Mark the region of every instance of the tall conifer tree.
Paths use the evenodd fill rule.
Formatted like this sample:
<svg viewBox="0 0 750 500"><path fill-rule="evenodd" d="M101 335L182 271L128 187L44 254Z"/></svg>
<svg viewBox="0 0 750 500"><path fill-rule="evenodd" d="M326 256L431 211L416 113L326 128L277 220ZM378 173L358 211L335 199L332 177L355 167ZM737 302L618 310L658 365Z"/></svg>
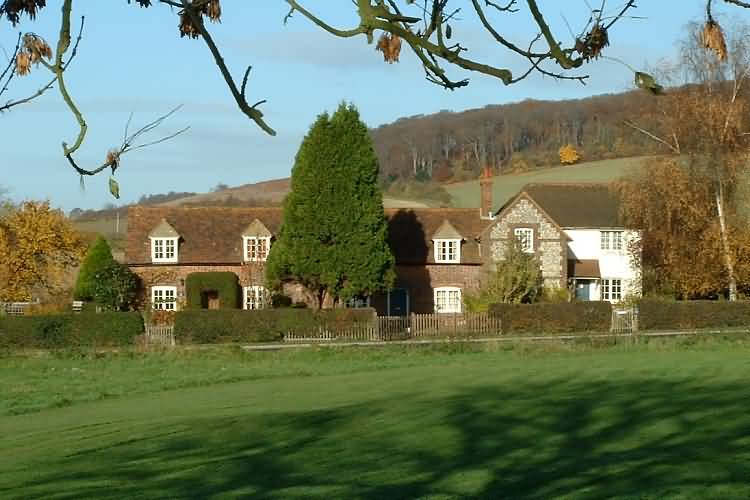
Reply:
<svg viewBox="0 0 750 500"><path fill-rule="evenodd" d="M353 105L342 104L331 117L326 113L319 116L304 139L296 157L292 173L291 190L284 203L284 219L279 238L272 246L267 265L267 279L270 286L277 289L286 281L304 285L314 298L314 306L327 307L339 305L349 298L360 295L367 295L391 287L394 277L394 260L387 243L387 223L383 212L382 195L377 184L378 163L367 128Z"/></svg>

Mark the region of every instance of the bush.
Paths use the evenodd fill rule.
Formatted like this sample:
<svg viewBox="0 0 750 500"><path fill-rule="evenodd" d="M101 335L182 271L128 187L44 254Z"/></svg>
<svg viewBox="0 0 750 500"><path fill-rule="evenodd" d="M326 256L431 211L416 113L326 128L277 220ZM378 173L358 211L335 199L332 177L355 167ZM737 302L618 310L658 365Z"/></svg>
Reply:
<svg viewBox="0 0 750 500"><path fill-rule="evenodd" d="M611 304L607 302L576 302L572 303L501 304L493 304L490 308L490 313L501 317L503 334L523 334L527 333L548 334L574 333L581 332L609 332L611 323Z"/></svg>
<svg viewBox="0 0 750 500"><path fill-rule="evenodd" d="M10 316L0 317L0 348L10 349L23 348L57 349L65 348L119 347L133 344L137 336L143 333L143 323L139 313L103 313L101 314L62 314L31 316Z"/></svg>
<svg viewBox="0 0 750 500"><path fill-rule="evenodd" d="M186 280L186 309L196 310L204 308L203 299L204 292L213 291L217 292L221 309L236 309L240 307L241 297L239 284L237 275L232 272L203 272L189 274Z"/></svg>
<svg viewBox="0 0 750 500"><path fill-rule="evenodd" d="M644 330L663 330L686 329L718 328L750 327L750 301L729 302L725 301L665 301L650 299L644 299L639 302L639 329Z"/></svg>
<svg viewBox="0 0 750 500"><path fill-rule="evenodd" d="M320 311L316 312L300 308L249 310L189 310L177 312L175 320L175 337L178 343L196 343L200 344L219 343L262 342L281 341L285 333L292 331L301 333L316 330L320 327L340 328L361 321L370 321L375 313L370 309L355 310L341 309Z"/></svg>
<svg viewBox="0 0 750 500"><path fill-rule="evenodd" d="M111 249L106 239L100 236L88 250L82 262L77 278L73 294L76 300L91 301L94 297L94 288L97 282L96 275L99 272L115 263L111 253Z"/></svg>

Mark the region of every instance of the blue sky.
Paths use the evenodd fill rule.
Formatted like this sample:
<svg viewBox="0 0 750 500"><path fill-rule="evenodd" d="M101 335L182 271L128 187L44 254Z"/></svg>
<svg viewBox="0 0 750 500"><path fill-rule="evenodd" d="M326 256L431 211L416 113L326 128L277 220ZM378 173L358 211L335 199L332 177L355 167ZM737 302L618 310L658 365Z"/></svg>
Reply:
<svg viewBox="0 0 750 500"><path fill-rule="evenodd" d="M204 44L199 40L179 39L176 12L161 5L144 10L123 0L75 0L75 15L87 17L79 54L67 76L68 86L86 116L91 131L77 157L86 167L101 163L107 150L119 144L130 111L135 113L133 125L144 123L182 103L182 111L163 126L164 134L189 125L191 130L173 141L127 155L118 174L123 202L133 201L143 194L176 191L207 191L219 182L234 185L288 176L300 141L317 114L332 109L343 99L355 103L369 126L376 126L404 116L433 113L445 109L455 111L527 99L561 99L624 91L632 88L632 74L620 65L602 59L585 68L591 77L587 86L537 76L507 88L489 77L452 70L453 76L469 76L470 86L452 93L429 83L412 55L404 51L400 64L387 65L363 37L341 40L315 28L298 13L285 26L282 21L288 9L284 0L223 0L223 23L209 25L232 71L239 78L248 64L254 66L248 92L251 101L268 99L262 110L279 135L270 138L239 113ZM13 199L50 199L55 206L93 208L114 201L107 192L107 175L87 179L85 192L80 190L78 178L61 155L61 141L72 142L78 129L54 88L40 99L0 116L0 185L9 188ZM605 53L641 68L657 64L659 60L673 56L675 44L688 21L701 19L703 0L642 0L634 13L647 18L622 20L610 34L612 45ZM466 19L454 22L454 38L463 40L474 57L485 56L518 72L524 68L523 62L494 46L466 12ZM0 45L10 52L18 30L33 31L53 41L58 30L60 0L50 0L36 23L25 22L15 30L3 20L0 24ZM559 36L569 38L566 20L576 32L588 9L585 0L564 0L566 11L562 13L563 0L545 0L541 2ZM338 26L352 26L355 20L350 1L304 0L302 4ZM500 26L522 46L535 33L526 10L502 20ZM43 69L36 69L30 77L15 80L9 98L23 96L49 77ZM750 12L717 4L717 10L747 22ZM613 8L623 4L609 0Z"/></svg>

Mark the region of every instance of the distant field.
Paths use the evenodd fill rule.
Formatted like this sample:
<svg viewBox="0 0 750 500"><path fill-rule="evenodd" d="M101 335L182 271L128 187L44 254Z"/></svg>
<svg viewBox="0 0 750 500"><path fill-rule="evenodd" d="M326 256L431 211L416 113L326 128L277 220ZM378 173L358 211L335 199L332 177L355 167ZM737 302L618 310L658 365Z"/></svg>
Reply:
<svg viewBox="0 0 750 500"><path fill-rule="evenodd" d="M3 358L0 363L0 493L2 499L55 498L112 498L420 499L725 499L750 497L749 348L746 341L727 344L691 340L696 344L671 342L592 349L568 345L475 351L460 345L436 349L390 348L252 353L212 351L98 356Z"/></svg>
<svg viewBox="0 0 750 500"><path fill-rule="evenodd" d="M645 157L635 157L582 163L574 166L563 166L523 173L499 176L495 178L493 189L493 205L496 210L518 192L526 184L534 182L574 182L606 183L616 180L634 168L638 168ZM478 207L480 202L480 193L478 180L452 184L444 186L452 198L453 207L466 208Z"/></svg>

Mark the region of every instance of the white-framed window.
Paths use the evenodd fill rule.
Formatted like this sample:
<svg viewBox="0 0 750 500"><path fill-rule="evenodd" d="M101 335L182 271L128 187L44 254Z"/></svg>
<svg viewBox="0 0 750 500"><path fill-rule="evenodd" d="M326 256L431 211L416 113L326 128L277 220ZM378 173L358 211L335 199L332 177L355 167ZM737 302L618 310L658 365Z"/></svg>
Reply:
<svg viewBox="0 0 750 500"><path fill-rule="evenodd" d="M600 284L601 290L601 299L606 301L617 302L622 299L622 279L614 279L609 278L605 279L602 279Z"/></svg>
<svg viewBox="0 0 750 500"><path fill-rule="evenodd" d="M439 263L460 263L460 239L434 239L435 251L435 261Z"/></svg>
<svg viewBox="0 0 750 500"><path fill-rule="evenodd" d="M177 308L177 286L151 286L152 310L162 310L175 311Z"/></svg>
<svg viewBox="0 0 750 500"><path fill-rule="evenodd" d="M151 239L151 252L152 262L173 263L178 262L178 237L161 238L153 237Z"/></svg>
<svg viewBox="0 0 750 500"><path fill-rule="evenodd" d="M355 309L366 308L370 307L370 296L356 296L348 299L345 304L345 308Z"/></svg>
<svg viewBox="0 0 750 500"><path fill-rule="evenodd" d="M606 231L600 231L600 246L601 250L614 251L622 251L623 247L624 231L620 230L610 230Z"/></svg>
<svg viewBox="0 0 750 500"><path fill-rule="evenodd" d="M270 237L243 237L244 257L244 261L260 261L258 262L266 261L270 247Z"/></svg>
<svg viewBox="0 0 750 500"><path fill-rule="evenodd" d="M462 310L462 292L460 288L456 287L439 287L434 289L434 295L435 313L460 313Z"/></svg>
<svg viewBox="0 0 750 500"><path fill-rule="evenodd" d="M514 235L519 243L521 250L526 253L534 253L534 230L531 228L514 228Z"/></svg>
<svg viewBox="0 0 750 500"><path fill-rule="evenodd" d="M269 296L267 289L265 287L258 285L254 285L252 286L244 287L244 293L243 308L246 310L254 310L263 309L268 306Z"/></svg>

